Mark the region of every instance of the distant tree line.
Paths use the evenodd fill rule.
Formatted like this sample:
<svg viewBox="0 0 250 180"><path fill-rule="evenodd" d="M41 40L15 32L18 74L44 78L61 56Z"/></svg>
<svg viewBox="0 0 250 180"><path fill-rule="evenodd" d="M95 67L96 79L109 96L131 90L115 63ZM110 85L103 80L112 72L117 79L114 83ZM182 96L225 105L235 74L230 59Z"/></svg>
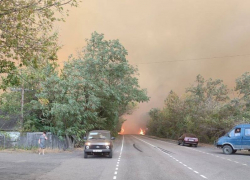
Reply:
<svg viewBox="0 0 250 180"><path fill-rule="evenodd" d="M236 87L231 91L223 82L223 80L218 79L214 80L210 79L206 80L200 75L197 76L194 84L190 87L186 88L186 93L180 97L174 92L171 90L164 102L164 107L161 109L155 108L151 109L149 113L150 119L147 125L148 130L147 134L166 138L177 139L182 134L187 132L196 134L202 142L213 142L219 137L223 135L235 125L241 123L250 123L250 74L247 72L240 77L236 79Z"/></svg>

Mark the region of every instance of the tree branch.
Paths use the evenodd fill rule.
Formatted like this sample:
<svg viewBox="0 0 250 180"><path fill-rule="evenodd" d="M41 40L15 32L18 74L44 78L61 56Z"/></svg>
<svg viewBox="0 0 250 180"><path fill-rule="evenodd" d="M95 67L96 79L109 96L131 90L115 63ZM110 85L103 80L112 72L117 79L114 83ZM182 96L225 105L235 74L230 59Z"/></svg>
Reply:
<svg viewBox="0 0 250 180"><path fill-rule="evenodd" d="M1 16L2 14L2 16L10 14L16 12L21 11L19 10L30 8L30 7L38 4L43 0L40 0L36 3L32 3L28 5L18 8L9 9L7 10L3 10L1 11L6 11L6 13L0 13ZM16 6L18 6L17 4Z"/></svg>

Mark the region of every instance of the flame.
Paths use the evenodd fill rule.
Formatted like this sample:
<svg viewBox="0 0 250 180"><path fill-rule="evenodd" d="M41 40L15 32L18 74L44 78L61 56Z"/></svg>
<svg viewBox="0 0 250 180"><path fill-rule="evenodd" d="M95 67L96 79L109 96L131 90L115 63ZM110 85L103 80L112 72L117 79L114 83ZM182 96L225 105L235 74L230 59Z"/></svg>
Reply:
<svg viewBox="0 0 250 180"><path fill-rule="evenodd" d="M123 134L125 130L124 129L123 127L122 127L120 132L117 134Z"/></svg>
<svg viewBox="0 0 250 180"><path fill-rule="evenodd" d="M140 127L140 131L139 134L144 135L145 135L145 131L143 131Z"/></svg>

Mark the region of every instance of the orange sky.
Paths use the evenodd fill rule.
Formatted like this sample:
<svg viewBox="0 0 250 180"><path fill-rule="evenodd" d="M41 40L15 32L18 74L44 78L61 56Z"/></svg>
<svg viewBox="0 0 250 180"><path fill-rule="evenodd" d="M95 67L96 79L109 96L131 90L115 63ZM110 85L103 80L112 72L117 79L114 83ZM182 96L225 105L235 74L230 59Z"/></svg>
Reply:
<svg viewBox="0 0 250 180"><path fill-rule="evenodd" d="M74 53L79 49L86 45L85 39L90 37L92 32L96 31L105 35L105 39L119 39L121 43L129 51L128 59L131 64L137 65L140 72L139 81L142 88L147 88L149 97L151 97L150 102L141 104L138 110L133 113L133 115L126 116L127 120L124 125L125 132L130 133L139 133L140 127L145 128L146 122L148 118L147 113L151 108L158 107L162 108L163 102L170 90L177 92L177 94L182 95L187 87L194 82L196 76L200 74L206 78L218 78L223 79L226 84L233 88L235 79L245 72L250 70L250 55L244 56L238 56L249 54L250 42L250 10L250 1L246 0L239 1L233 0L141 0L134 1L121 0L82 0L79 7L70 9L70 16L66 18L66 22L56 24L55 29L59 31L60 35L59 42L65 46L59 52L59 61L62 63L67 60L69 55ZM221 57L212 59L203 59L201 58ZM162 62L164 61L176 61L174 62Z"/></svg>

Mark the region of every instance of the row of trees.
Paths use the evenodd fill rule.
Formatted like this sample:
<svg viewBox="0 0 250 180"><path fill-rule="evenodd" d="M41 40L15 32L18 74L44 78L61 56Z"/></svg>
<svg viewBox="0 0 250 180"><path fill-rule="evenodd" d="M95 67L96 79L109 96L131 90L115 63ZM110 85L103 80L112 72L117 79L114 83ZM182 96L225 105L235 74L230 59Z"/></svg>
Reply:
<svg viewBox="0 0 250 180"><path fill-rule="evenodd" d="M154 108L149 111L150 120L147 125L148 129L148 134L168 138L176 139L183 133L187 132L196 134L202 142L212 142L225 133L236 124L243 123L250 123L250 73L246 73L236 79L236 86L234 90L229 90L222 80L218 79L214 80L210 79L206 80L200 75L197 76L194 84L190 87L186 88L186 93L180 97L175 92L171 91L165 100L164 106L162 109Z"/></svg>
<svg viewBox="0 0 250 180"><path fill-rule="evenodd" d="M46 65L36 69L30 68L23 69L22 76L27 80L22 82L26 90L25 103L24 112L25 110L24 130L29 131L40 131L42 130L49 131L60 136L66 135L70 143L70 136L79 139L88 131L94 129L104 129L112 131L116 135L120 130L123 119L120 118L123 114L131 112L138 102L148 101L146 90L140 88L138 84L137 73L137 69L129 64L126 58L127 52L125 48L120 44L118 40L104 40L104 35L94 32L89 40L87 40L87 46L80 52L76 58L70 57L60 72L57 71L57 64L54 62L47 61ZM1 97L1 109L7 112L20 112L20 92L5 92Z"/></svg>

